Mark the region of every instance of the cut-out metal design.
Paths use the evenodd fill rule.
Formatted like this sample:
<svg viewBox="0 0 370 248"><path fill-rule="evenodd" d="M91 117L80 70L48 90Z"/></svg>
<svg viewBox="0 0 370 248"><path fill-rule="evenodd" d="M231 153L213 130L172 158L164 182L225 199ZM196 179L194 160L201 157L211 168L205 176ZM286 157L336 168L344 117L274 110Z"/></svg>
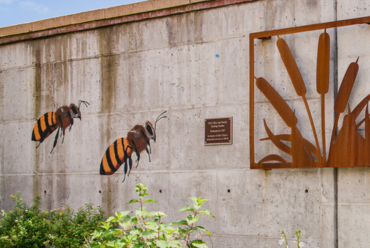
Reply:
<svg viewBox="0 0 370 248"><path fill-rule="evenodd" d="M330 28L369 23L370 17L363 17L354 19L276 30L250 34L250 147L251 169L299 168L346 167L357 167L370 166L370 115L368 109L368 104L370 100L370 93L352 110L348 103L349 99L359 68L359 59L349 65L338 91L334 104L335 119L328 151L326 147L325 131L322 131L321 141L322 147L320 147L319 140L306 96L306 86L296 62L287 44L281 35L318 30L323 30L318 42L316 80L316 91L320 95L321 105L321 130L325 130L325 96L328 92L329 84L330 42L330 37L326 30ZM314 144L305 138L297 127L298 120L295 113L276 90L262 77L254 77L254 40L277 35L277 48L295 90L296 95L303 101L314 137ZM268 100L284 122L290 128L290 133L282 134L274 134L264 119L263 123L267 137L260 139L260 142L271 142L277 148L291 157L291 161L288 161L278 154L270 154L255 162L254 117L254 84L258 89ZM357 130L363 123L365 132L364 138ZM337 129L340 115L344 115L342 127ZM360 114L365 109L365 116L356 122Z"/></svg>

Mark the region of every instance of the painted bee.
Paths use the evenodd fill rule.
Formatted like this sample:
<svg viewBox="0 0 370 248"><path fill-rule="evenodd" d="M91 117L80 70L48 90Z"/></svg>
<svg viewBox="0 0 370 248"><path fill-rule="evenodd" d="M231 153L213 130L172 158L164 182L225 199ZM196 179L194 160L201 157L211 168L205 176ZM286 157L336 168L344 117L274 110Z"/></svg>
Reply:
<svg viewBox="0 0 370 248"><path fill-rule="evenodd" d="M55 130L58 129L54 142L53 147L50 153L52 152L57 143L58 138L60 129L62 129L61 137L63 136L62 144L63 143L65 134L65 130L69 125L69 132L74 124L73 118L81 118L80 105L82 102L88 108L89 103L85 101L80 100L78 106L78 107L73 103L68 106L64 106L59 108L54 112L50 112L46 113L38 119L34 126L32 134L32 141L40 141L36 148L38 148L43 141Z"/></svg>
<svg viewBox="0 0 370 248"><path fill-rule="evenodd" d="M140 153L145 150L148 154L150 163L151 146L150 148L150 139L156 140L156 124L160 119L168 117L166 116L161 116L168 111L163 111L157 118L154 125L149 121L146 121L145 126L139 125L135 125L128 133L126 138L119 138L112 144L108 147L102 159L100 167L100 175L110 175L114 173L119 169L122 164L124 164L124 176L123 181L124 183L127 172L129 176L132 166L132 161L131 156L135 151L137 158L136 163L136 169L139 163L140 157Z"/></svg>

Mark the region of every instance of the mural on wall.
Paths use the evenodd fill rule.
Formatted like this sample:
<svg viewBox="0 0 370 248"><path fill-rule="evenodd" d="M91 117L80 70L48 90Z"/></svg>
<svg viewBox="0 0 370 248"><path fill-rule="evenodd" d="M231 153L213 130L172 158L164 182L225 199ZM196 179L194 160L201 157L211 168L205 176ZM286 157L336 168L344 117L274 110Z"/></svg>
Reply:
<svg viewBox="0 0 370 248"><path fill-rule="evenodd" d="M88 108L89 103L80 99L77 107L73 102L70 106L64 106L59 108L54 112L48 112L46 113L38 119L34 126L32 134L32 141L40 141L36 148L38 148L43 141L54 131L58 129L54 140L53 147L50 153L51 153L57 144L60 128L62 131L60 136L63 136L62 142L63 144L65 134L65 130L69 127L69 131L71 131L72 126L74 122L73 118L79 118L81 121L81 117L80 106L82 102Z"/></svg>
<svg viewBox="0 0 370 248"><path fill-rule="evenodd" d="M125 180L126 174L129 175L132 168L132 160L131 155L135 152L137 157L136 164L136 168L138 167L140 159L140 153L145 150L149 157L149 163L150 161L150 156L151 152L150 139L156 140L156 123L160 120L168 117L163 115L168 111L164 111L157 117L154 125L149 121L145 121L145 126L139 125L135 125L127 134L127 138L121 138L117 139L114 143L109 146L103 156L100 167L100 175L110 175L114 173L119 169L122 164L124 165L124 177L122 182L126 181Z"/></svg>
<svg viewBox="0 0 370 248"><path fill-rule="evenodd" d="M261 159L256 163L254 159L254 135L251 136L251 169L293 168L345 167L355 167L370 166L370 117L368 106L370 99L370 93L352 110L348 103L359 68L358 59L354 62L350 63L340 85L334 104L335 118L327 155L326 147L325 132L322 132L321 143L324 147L320 147L316 130L309 105L306 98L306 86L296 62L285 40L279 37L279 33L284 34L324 29L324 33L320 35L318 43L316 81L316 89L321 101L321 130L325 130L325 96L328 92L329 84L330 42L330 36L326 32L326 28L338 27L370 22L370 17L354 19L300 27L282 30L276 30L269 32L278 36L277 47L280 55L286 69L297 96L303 101L311 127L315 143L308 141L297 127L299 121L294 110L292 110L280 94L263 77L255 78L253 65L251 71L252 80L256 79L256 86L268 100L284 122L289 128L291 133L277 134L273 133L264 118L263 123L267 136L259 140L263 142L270 142L282 152L290 155L292 161L288 161L278 154L269 154ZM254 86L251 87L251 134L254 134ZM344 114L342 128L338 128L339 118ZM365 135L361 135L357 129L363 127ZM360 116L360 112L364 112L364 116ZM255 56L252 51L251 57Z"/></svg>

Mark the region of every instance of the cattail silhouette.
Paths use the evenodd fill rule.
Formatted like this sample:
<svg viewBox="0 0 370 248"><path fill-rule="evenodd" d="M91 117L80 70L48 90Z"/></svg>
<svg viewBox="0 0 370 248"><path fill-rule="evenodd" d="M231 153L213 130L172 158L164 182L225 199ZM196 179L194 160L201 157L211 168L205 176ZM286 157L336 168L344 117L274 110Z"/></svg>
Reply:
<svg viewBox="0 0 370 248"><path fill-rule="evenodd" d="M321 113L322 135L323 157L323 166L327 165L326 164L326 149L325 126L325 95L328 91L329 85L329 77L330 55L330 36L325 32L320 35L318 45L317 62L317 66L316 85L317 91L321 96Z"/></svg>
<svg viewBox="0 0 370 248"><path fill-rule="evenodd" d="M333 142L334 144L334 137L337 127L339 119L340 114L344 112L347 104L359 69L358 61L359 57L356 61L357 62L352 62L348 67L346 72L344 76L335 101L334 107L335 115L334 127L332 133L330 144L329 156L328 161L331 161Z"/></svg>
<svg viewBox="0 0 370 248"><path fill-rule="evenodd" d="M307 111L314 136L316 145L316 155L319 160L321 156L320 151L316 130L314 125L312 116L309 107L307 100L305 95L307 91L301 74L294 58L285 40L278 37L277 44L278 49L281 57L289 75L296 92L298 96L301 96L304 102Z"/></svg>

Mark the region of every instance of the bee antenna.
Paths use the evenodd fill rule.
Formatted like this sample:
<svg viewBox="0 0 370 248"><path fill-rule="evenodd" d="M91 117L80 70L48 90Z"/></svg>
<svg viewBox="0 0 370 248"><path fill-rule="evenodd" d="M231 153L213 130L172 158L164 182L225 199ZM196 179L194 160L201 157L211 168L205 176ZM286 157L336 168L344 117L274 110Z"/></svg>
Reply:
<svg viewBox="0 0 370 248"><path fill-rule="evenodd" d="M168 112L166 111L165 111L161 113L157 118L155 122L155 127L154 128L156 131L156 124L160 119L167 118L167 116L161 116L166 113Z"/></svg>
<svg viewBox="0 0 370 248"><path fill-rule="evenodd" d="M81 103L85 103L84 104L87 108L89 104L90 105L87 101L79 100L78 107L79 110L80 108Z"/></svg>

